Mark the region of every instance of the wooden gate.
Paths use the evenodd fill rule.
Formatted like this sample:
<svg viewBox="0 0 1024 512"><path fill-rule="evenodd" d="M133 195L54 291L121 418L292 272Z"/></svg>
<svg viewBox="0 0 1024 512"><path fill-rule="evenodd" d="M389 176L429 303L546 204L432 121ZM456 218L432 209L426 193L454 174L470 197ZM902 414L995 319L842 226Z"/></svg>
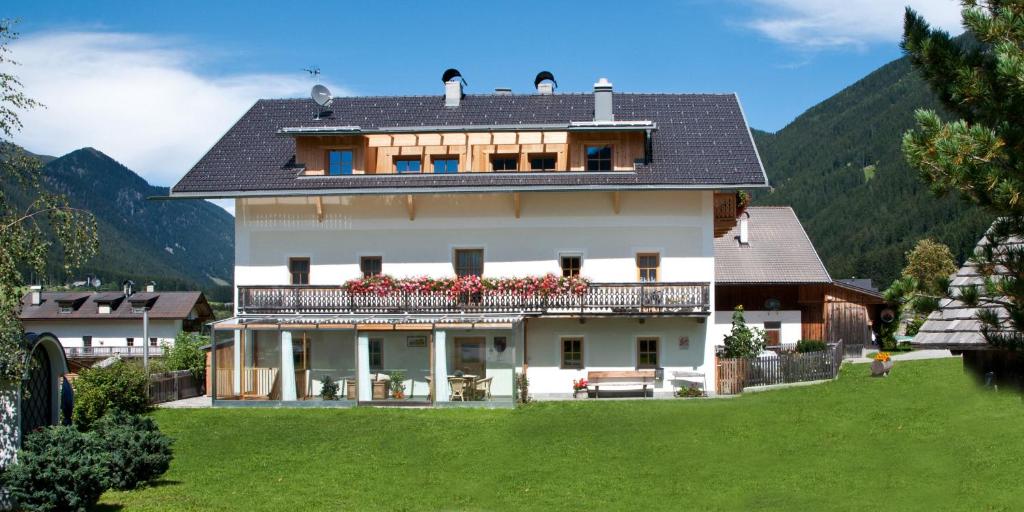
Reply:
<svg viewBox="0 0 1024 512"><path fill-rule="evenodd" d="M826 339L831 341L836 340L842 340L845 347L845 355L849 357L860 357L863 349L872 345L872 339L867 310L863 305L847 302L828 302L826 306Z"/></svg>

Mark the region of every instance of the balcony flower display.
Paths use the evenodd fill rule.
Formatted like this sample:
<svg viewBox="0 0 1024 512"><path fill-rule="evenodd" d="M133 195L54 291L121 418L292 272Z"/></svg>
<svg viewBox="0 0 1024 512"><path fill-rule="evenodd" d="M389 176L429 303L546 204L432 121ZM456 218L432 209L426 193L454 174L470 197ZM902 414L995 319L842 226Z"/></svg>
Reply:
<svg viewBox="0 0 1024 512"><path fill-rule="evenodd" d="M511 294L526 297L544 297L574 295L578 296L586 294L590 281L581 277L562 277L551 274L539 277L535 276L515 278L482 278L474 275L451 278L432 278L424 276L409 278L396 278L385 275L372 276L348 280L343 287L353 294L385 297L400 294L421 294L444 293L454 298L469 295Z"/></svg>

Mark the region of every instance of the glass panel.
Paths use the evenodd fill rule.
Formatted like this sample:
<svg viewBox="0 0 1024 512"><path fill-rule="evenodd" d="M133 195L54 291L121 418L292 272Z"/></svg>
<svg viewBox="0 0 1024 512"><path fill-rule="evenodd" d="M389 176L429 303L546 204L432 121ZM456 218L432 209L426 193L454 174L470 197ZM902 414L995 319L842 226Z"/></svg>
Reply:
<svg viewBox="0 0 1024 512"><path fill-rule="evenodd" d="M563 277L568 277L577 276L580 274L581 264L581 256L561 256L561 266L563 274Z"/></svg>
<svg viewBox="0 0 1024 512"><path fill-rule="evenodd" d="M383 339L373 338L369 340L369 351L370 367L371 371L379 372L383 370Z"/></svg>
<svg viewBox="0 0 1024 512"><path fill-rule="evenodd" d="M657 367L658 363L658 340L653 338L649 339L638 339L638 355L637 359L638 363L638 367Z"/></svg>
<svg viewBox="0 0 1024 512"><path fill-rule="evenodd" d="M395 159L395 170L399 173L417 173L421 171L421 161L418 159Z"/></svg>
<svg viewBox="0 0 1024 512"><path fill-rule="evenodd" d="M433 172L439 174L449 174L458 172L458 158L437 158L433 160Z"/></svg>
<svg viewBox="0 0 1024 512"><path fill-rule="evenodd" d="M602 146L587 146L585 150L587 159L587 171L608 171L612 170L611 159L612 161L612 148L607 144Z"/></svg>
<svg viewBox="0 0 1024 512"><path fill-rule="evenodd" d="M382 274L382 257L362 257L360 261L361 273L366 277Z"/></svg>
<svg viewBox="0 0 1024 512"><path fill-rule="evenodd" d="M289 268L291 276L291 284L296 285L304 285L309 284L310 261L306 258L293 258L289 260Z"/></svg>
<svg viewBox="0 0 1024 512"><path fill-rule="evenodd" d="M350 150L330 150L328 153L328 174L332 176L344 175L348 175L352 174L353 166L353 152Z"/></svg>
<svg viewBox="0 0 1024 512"><path fill-rule="evenodd" d="M582 358L582 339L562 339L563 348L562 346L563 354L562 352L563 367L569 369L578 369L583 367Z"/></svg>
<svg viewBox="0 0 1024 512"><path fill-rule="evenodd" d="M440 383L445 383L437 387L437 393L446 393L450 403L454 405L478 406L496 403L513 404L514 391L516 330L475 330L456 333L448 333L446 337L446 348L447 360L443 369L448 375L438 376Z"/></svg>
<svg viewBox="0 0 1024 512"><path fill-rule="evenodd" d="M494 171L516 171L518 166L518 155L497 155L491 157L492 169Z"/></svg>
<svg viewBox="0 0 1024 512"><path fill-rule="evenodd" d="M530 165L532 171L551 171L555 170L556 159L554 155L530 155Z"/></svg>
<svg viewBox="0 0 1024 512"><path fill-rule="evenodd" d="M461 277L471 275L482 276L483 270L483 249L460 249L456 251L456 267L455 269L457 276Z"/></svg>

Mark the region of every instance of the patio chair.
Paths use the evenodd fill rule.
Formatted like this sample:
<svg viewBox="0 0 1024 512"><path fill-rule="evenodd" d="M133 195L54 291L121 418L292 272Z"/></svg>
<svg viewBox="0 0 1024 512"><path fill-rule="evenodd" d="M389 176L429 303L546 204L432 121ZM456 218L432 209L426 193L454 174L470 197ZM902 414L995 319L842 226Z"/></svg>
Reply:
<svg viewBox="0 0 1024 512"><path fill-rule="evenodd" d="M479 395L485 400L491 400L491 385L494 377L488 377L483 379L477 380L475 383L475 388Z"/></svg>
<svg viewBox="0 0 1024 512"><path fill-rule="evenodd" d="M448 380L451 392L449 400L452 401L457 400L465 401L465 397L466 379L459 377L449 377Z"/></svg>

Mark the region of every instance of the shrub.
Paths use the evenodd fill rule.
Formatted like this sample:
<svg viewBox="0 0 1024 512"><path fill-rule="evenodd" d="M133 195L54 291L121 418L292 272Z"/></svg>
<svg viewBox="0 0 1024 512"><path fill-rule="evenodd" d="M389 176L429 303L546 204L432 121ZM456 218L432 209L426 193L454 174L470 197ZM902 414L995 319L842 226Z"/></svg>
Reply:
<svg viewBox="0 0 1024 512"><path fill-rule="evenodd" d="M826 350L827 346L825 342L820 340L815 340L804 339L797 341L796 350L798 353L817 352Z"/></svg>
<svg viewBox="0 0 1024 512"><path fill-rule="evenodd" d="M164 345L164 358L161 366L168 371L176 371L189 370L198 383L205 381L206 363L205 352L201 347L209 343L209 338L195 333L182 332L177 335L173 346Z"/></svg>
<svg viewBox="0 0 1024 512"><path fill-rule="evenodd" d="M73 422L80 430L88 430L93 423L109 411L116 409L132 414L140 414L149 410L148 387L148 377L140 367L124 361L118 361L106 368L93 368L84 370L74 382L75 400L73 415Z"/></svg>
<svg viewBox="0 0 1024 512"><path fill-rule="evenodd" d="M44 428L25 436L23 449L19 451L17 463L9 467L4 475L4 484L21 510L36 511L62 511L69 510L84 511L96 504L100 497L107 489L110 456L100 447L92 434L82 433L72 427L58 426Z"/></svg>
<svg viewBox="0 0 1024 512"><path fill-rule="evenodd" d="M677 392L677 396L683 398L704 397L704 392L700 388L693 386L681 386Z"/></svg>
<svg viewBox="0 0 1024 512"><path fill-rule="evenodd" d="M755 358L765 349L766 344L764 333L762 329L748 327L745 322L742 306L737 306L732 316L732 330L724 339L724 345L723 358Z"/></svg>
<svg viewBox="0 0 1024 512"><path fill-rule="evenodd" d="M94 423L92 434L96 436L98 442L109 455L107 483L112 489L129 490L156 480L167 471L173 456L171 450L172 440L160 432L156 424L151 418L115 411L107 414Z"/></svg>
<svg viewBox="0 0 1024 512"><path fill-rule="evenodd" d="M514 393L516 398L516 402L520 404L526 404L530 402L531 398L529 395L529 381L526 375L522 373L516 373L514 377L514 386L515 388Z"/></svg>
<svg viewBox="0 0 1024 512"><path fill-rule="evenodd" d="M321 379L321 391L320 395L323 400L338 400L339 385L328 375L323 375Z"/></svg>

